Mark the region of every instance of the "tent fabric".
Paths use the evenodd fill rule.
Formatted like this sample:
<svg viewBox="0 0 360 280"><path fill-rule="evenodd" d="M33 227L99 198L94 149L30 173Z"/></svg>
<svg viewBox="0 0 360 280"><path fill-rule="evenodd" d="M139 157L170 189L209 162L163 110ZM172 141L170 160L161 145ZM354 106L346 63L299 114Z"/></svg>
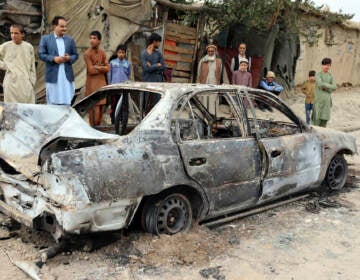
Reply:
<svg viewBox="0 0 360 280"><path fill-rule="evenodd" d="M108 14L113 16L122 18L134 23L136 23L140 25L143 24L144 18L150 18L152 10L151 9L151 1L149 0L102 0L101 5ZM142 16L139 17L140 13Z"/></svg>
<svg viewBox="0 0 360 280"><path fill-rule="evenodd" d="M98 30L102 35L102 47L107 52L108 58L113 54L118 44L126 42L141 26L143 22L150 19L151 15L151 0L79 0L75 1L71 0L61 0L53 1L49 0L45 1L43 0L44 6L43 8L46 16L45 28L42 33L45 34L51 32L51 22L54 16L60 15L66 18L68 25L67 34L73 37L75 41L79 55L79 59L75 62L73 66L75 78L75 88L79 89L84 87L86 78L86 68L83 56L84 53L89 46L89 33L94 30ZM45 95L45 64L40 60L37 69L37 76L38 78L35 89L38 101L43 103Z"/></svg>

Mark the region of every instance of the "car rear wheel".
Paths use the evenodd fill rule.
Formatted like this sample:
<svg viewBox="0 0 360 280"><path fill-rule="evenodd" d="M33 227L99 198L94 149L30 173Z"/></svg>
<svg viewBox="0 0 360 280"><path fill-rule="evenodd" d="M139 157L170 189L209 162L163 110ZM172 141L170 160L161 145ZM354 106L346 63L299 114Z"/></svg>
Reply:
<svg viewBox="0 0 360 280"><path fill-rule="evenodd" d="M328 169L326 175L326 182L328 186L331 190L338 190L342 188L345 184L347 176L348 166L347 168L347 163L343 156L341 155L336 155L331 161L328 167Z"/></svg>
<svg viewBox="0 0 360 280"><path fill-rule="evenodd" d="M191 228L193 220L192 214L192 210L191 205L187 197L179 193L175 193L156 199L152 199L147 201L144 206L142 212L141 223L144 230L150 233L157 234L167 234L172 235L181 232L186 232Z"/></svg>

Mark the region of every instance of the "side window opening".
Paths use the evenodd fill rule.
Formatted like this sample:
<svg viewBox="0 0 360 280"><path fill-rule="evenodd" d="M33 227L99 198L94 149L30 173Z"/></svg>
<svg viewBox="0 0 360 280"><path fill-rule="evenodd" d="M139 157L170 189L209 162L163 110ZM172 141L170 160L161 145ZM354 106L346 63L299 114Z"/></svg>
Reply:
<svg viewBox="0 0 360 280"><path fill-rule="evenodd" d="M216 139L236 137L242 137L244 129L240 128L240 123L236 116L236 113L230 100L228 95L225 93L204 92L206 93L200 93L190 98L186 97L186 99L179 102L172 115L172 120L171 129L174 140L179 139L183 141L187 141L203 139Z"/></svg>
<svg viewBox="0 0 360 280"><path fill-rule="evenodd" d="M249 105L243 104L246 110L246 114L248 118L251 132L252 136L256 134L256 123L258 123L258 130L260 137L265 138L272 137L276 137L288 135L292 135L297 133L301 133L301 129L288 115L283 112L282 108L282 104L277 103L275 100L265 98L260 95L256 95L256 93L249 93L249 98L251 103L254 110L255 115L254 117L253 113ZM242 98L246 98L244 94ZM256 122L255 122L255 116L256 118Z"/></svg>

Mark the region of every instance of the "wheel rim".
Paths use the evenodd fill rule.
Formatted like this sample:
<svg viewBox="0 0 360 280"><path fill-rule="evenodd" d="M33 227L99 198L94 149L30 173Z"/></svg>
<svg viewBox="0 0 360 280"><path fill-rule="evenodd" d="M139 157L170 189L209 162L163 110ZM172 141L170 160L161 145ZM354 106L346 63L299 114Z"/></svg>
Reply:
<svg viewBox="0 0 360 280"><path fill-rule="evenodd" d="M190 221L190 211L188 202L179 196L175 195L176 196L171 196L164 200L160 206L158 210L157 221L157 229L160 234L166 233L167 234L174 234L187 229L189 225Z"/></svg>
<svg viewBox="0 0 360 280"><path fill-rule="evenodd" d="M340 158L337 158L333 159L329 166L327 180L330 188L335 189L341 188L342 187L345 176L345 167L342 159Z"/></svg>

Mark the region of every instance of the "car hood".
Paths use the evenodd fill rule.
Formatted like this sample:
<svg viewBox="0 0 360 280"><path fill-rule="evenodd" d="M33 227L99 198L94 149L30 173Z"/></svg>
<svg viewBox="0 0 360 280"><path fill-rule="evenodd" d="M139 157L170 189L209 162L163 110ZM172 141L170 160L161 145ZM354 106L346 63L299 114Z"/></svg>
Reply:
<svg viewBox="0 0 360 280"><path fill-rule="evenodd" d="M100 132L90 127L78 114L75 110L68 106L24 104L0 103L0 158L5 161L16 170L30 179L40 171L39 160L39 154L42 148L49 143L57 138L98 140L106 142L116 140L119 136Z"/></svg>

